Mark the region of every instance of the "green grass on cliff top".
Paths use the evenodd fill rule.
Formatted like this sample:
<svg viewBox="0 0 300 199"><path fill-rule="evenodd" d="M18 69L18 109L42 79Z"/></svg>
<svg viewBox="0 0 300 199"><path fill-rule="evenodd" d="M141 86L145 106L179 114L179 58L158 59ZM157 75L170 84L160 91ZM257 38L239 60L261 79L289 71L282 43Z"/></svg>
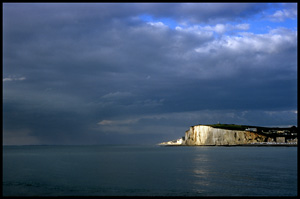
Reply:
<svg viewBox="0 0 300 199"><path fill-rule="evenodd" d="M257 128L258 131L278 130L291 130L297 132L297 127L293 126L294 127L282 127L284 128L276 127L267 127L255 126L245 125L227 124L222 124L218 123L220 124L206 124L208 125L202 124L198 124L201 125L210 126L210 127L223 129L232 130L239 130L243 131L248 128Z"/></svg>
<svg viewBox="0 0 300 199"><path fill-rule="evenodd" d="M211 126L211 127L223 129L234 130L245 130L247 128L258 128L254 126L241 125L231 124L210 124L212 125L208 125L206 126Z"/></svg>

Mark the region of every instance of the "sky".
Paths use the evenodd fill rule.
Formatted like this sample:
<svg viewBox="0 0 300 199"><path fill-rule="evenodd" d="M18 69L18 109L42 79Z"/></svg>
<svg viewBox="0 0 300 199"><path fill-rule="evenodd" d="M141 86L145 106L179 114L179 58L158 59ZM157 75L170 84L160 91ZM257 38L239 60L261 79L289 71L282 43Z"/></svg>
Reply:
<svg viewBox="0 0 300 199"><path fill-rule="evenodd" d="M213 124L220 123L278 127L297 126L297 3L292 3L3 3L3 145L56 145L123 144L153 144L181 138L189 127L198 124Z"/></svg>

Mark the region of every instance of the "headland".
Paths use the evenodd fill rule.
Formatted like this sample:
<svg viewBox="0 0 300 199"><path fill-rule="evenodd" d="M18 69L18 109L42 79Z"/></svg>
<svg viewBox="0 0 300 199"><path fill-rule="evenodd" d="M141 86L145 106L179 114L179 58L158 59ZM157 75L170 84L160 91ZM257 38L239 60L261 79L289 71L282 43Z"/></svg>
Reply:
<svg viewBox="0 0 300 199"><path fill-rule="evenodd" d="M243 125L227 124L220 124L204 125L200 124L198 125L192 126L186 131L184 136L176 140L159 143L159 145L170 146L297 146L297 138L298 128L294 126L286 128L272 127L263 127Z"/></svg>

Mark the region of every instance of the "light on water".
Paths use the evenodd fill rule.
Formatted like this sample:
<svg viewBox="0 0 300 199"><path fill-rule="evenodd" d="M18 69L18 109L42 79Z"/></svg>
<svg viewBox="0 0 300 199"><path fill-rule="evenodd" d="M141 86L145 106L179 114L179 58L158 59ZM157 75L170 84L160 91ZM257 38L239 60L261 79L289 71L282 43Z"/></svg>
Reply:
<svg viewBox="0 0 300 199"><path fill-rule="evenodd" d="M151 146L21 146L16 147L10 146L3 146L3 196L10 196L297 196L297 147L173 147Z"/></svg>

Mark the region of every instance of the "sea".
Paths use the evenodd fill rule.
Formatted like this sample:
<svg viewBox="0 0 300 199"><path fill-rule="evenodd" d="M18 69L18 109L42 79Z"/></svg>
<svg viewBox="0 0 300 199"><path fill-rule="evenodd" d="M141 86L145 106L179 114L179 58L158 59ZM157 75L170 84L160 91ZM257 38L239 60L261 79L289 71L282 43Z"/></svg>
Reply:
<svg viewBox="0 0 300 199"><path fill-rule="evenodd" d="M169 146L147 145L95 145L91 146L3 146L3 196L298 196L297 147L271 146L234 146L230 147L222 146Z"/></svg>

